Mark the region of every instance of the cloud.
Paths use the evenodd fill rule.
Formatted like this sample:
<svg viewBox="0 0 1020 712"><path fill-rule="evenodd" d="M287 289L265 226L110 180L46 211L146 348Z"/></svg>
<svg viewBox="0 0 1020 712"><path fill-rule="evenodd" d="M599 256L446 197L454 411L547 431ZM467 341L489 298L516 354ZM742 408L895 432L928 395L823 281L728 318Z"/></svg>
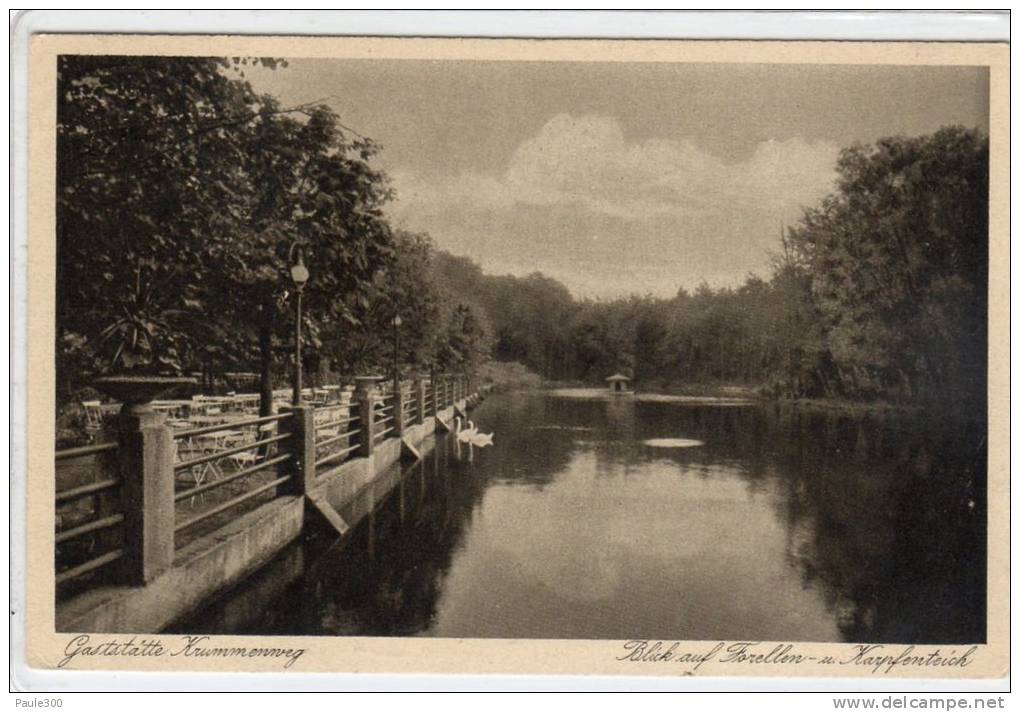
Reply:
<svg viewBox="0 0 1020 712"><path fill-rule="evenodd" d="M765 271L769 249L776 246L780 223L795 221L803 207L812 205L831 190L838 147L829 142L808 142L798 137L762 142L744 161L726 162L689 141L657 138L629 142L615 117L558 115L550 119L535 135L520 143L506 166L497 172L468 171L432 179L403 170L390 172L399 198L390 212L408 228L427 230L446 249L473 257L494 272L544 271L564 281L577 295L610 296L632 292L673 294L680 285L690 287L702 279L718 284L739 282L748 271Z"/></svg>

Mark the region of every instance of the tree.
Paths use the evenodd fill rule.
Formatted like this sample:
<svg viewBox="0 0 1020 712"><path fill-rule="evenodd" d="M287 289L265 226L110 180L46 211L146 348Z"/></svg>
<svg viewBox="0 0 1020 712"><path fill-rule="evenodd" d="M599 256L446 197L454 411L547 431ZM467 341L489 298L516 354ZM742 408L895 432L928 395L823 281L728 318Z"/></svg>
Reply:
<svg viewBox="0 0 1020 712"><path fill-rule="evenodd" d="M359 326L352 308L393 253L391 233L381 208L391 195L383 176L368 164L377 147L371 141L345 130L329 107L312 105L282 108L274 98L256 94L239 74L250 61L275 66L275 60L64 56L58 66L58 200L57 204L59 379L67 383L79 368L86 377L99 370L119 367L177 371L216 361L244 362L259 354L264 408L269 407L274 338L293 329L287 279L289 248L296 240L305 246L313 273L306 292L309 338L314 348L322 330L342 323Z"/></svg>
<svg viewBox="0 0 1020 712"><path fill-rule="evenodd" d="M435 361L437 335L441 329L441 306L442 296L433 271L433 245L428 235L398 231L393 237L393 249L363 294L351 294L344 307L348 320L335 322L325 341L324 352L344 371L349 373L362 369L381 369L387 374L392 366L395 334L393 319L398 314L401 318L399 363L422 365Z"/></svg>
<svg viewBox="0 0 1020 712"><path fill-rule="evenodd" d="M988 237L988 142L979 132L952 127L921 138L886 138L871 146L857 146L844 150L838 162L838 191L809 212L790 234L793 245L810 269L813 296L826 332L828 345L847 391L866 396L982 398L985 383Z"/></svg>
<svg viewBox="0 0 1020 712"><path fill-rule="evenodd" d="M568 341L561 326L568 321L574 308L574 302L568 290L559 282L540 273L534 273L524 277L506 276L492 277L483 295L482 301L493 327L495 343L494 352L498 359L520 361L549 379L565 374L568 354Z"/></svg>
<svg viewBox="0 0 1020 712"><path fill-rule="evenodd" d="M229 228L235 191L243 188L238 171L242 151L230 127L257 111L254 95L222 72L228 62L198 58L169 60L159 58L61 56L58 61L57 170L57 319L62 343L80 341L87 356L82 363L93 370L115 367L180 370L190 357L196 329L203 328L197 300L198 276L204 271L208 235Z"/></svg>
<svg viewBox="0 0 1020 712"><path fill-rule="evenodd" d="M436 364L440 369L447 370L472 372L487 359L491 352L491 340L487 320L483 312L476 307L462 301L451 300L442 321L445 327L439 334L439 348L436 355Z"/></svg>
<svg viewBox="0 0 1020 712"><path fill-rule="evenodd" d="M381 209L391 195L384 176L367 163L378 148L372 141L359 137L350 140L333 111L324 106L299 107L296 119L266 96L263 100L269 111L254 121L248 139L249 181L259 188L244 217L249 228L241 243L228 241L220 252L219 272L223 277L219 299L246 305L240 322L258 333L263 411L270 404L273 333L291 333L294 324L287 290L291 246L302 245L312 274L305 290L305 323L310 357L333 356L329 349L323 350L322 333L339 334L366 333L375 326L361 320L361 306L378 288L378 279L395 257L394 237Z"/></svg>

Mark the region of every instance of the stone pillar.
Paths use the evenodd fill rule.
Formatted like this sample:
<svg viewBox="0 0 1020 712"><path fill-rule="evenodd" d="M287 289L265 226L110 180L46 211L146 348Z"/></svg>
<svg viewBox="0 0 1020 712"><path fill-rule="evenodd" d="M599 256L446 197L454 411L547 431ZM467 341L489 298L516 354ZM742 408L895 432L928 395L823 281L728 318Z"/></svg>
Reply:
<svg viewBox="0 0 1020 712"><path fill-rule="evenodd" d="M414 389L414 394L417 403L416 424L424 424L426 420L426 390L428 381L428 377L423 374L418 374L415 380Z"/></svg>
<svg viewBox="0 0 1020 712"><path fill-rule="evenodd" d="M407 399L405 392L403 380L394 382L394 389L393 406L392 410L394 427L393 434L398 438L402 436L406 429L404 410L404 404Z"/></svg>
<svg viewBox="0 0 1020 712"><path fill-rule="evenodd" d="M315 460L316 456L315 437L314 408L308 405L292 406L281 407L281 413L291 412L291 417L280 420L280 434L289 433L291 437L281 442L282 447L288 449L293 459L291 463L292 480L286 484L286 491L293 494L306 494L314 487L316 480Z"/></svg>
<svg viewBox="0 0 1020 712"><path fill-rule="evenodd" d="M119 444L117 455L124 519L124 552L122 570L125 582L132 585L141 585L150 582L171 566L174 558L174 459L175 453L172 432L165 424L165 415L151 410L136 409L118 415L116 425Z"/></svg>
<svg viewBox="0 0 1020 712"><path fill-rule="evenodd" d="M377 391L377 385L381 378L376 376L355 377L356 384L354 397L359 405L359 412L361 427L361 437L357 454L362 457L370 457L374 451L375 417L375 409L378 396Z"/></svg>

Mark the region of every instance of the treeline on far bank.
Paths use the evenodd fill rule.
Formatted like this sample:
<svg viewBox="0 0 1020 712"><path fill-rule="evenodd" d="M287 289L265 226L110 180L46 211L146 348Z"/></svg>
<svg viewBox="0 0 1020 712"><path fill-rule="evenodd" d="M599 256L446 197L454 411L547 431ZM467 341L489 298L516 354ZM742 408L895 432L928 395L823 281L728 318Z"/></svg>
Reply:
<svg viewBox="0 0 1020 712"><path fill-rule="evenodd" d="M820 205L807 209L799 223L785 230L769 278L751 275L738 287L682 289L671 299L637 296L609 301L577 300L557 281L537 273L526 277L487 276L470 260L441 253L435 256L436 279L487 319L494 358L521 362L548 379L599 382L613 371L631 372L639 388L726 382L756 386L765 396L919 403L939 402L983 408L987 369L988 141L979 131L948 127L926 137L882 139L873 145L848 147L840 155L836 188Z"/></svg>

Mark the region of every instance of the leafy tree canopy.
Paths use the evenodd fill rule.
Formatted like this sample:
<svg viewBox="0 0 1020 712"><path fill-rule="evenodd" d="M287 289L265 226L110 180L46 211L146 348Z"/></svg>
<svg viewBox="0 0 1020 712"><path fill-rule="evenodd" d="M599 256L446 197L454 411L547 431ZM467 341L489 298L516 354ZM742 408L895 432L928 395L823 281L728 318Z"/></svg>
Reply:
<svg viewBox="0 0 1020 712"><path fill-rule="evenodd" d="M66 378L105 370L134 369L177 372L209 359L250 362L257 344L265 362L272 362L273 332L288 327L289 260L294 242L303 245L312 275L306 289L312 344L323 329L339 323L360 326L350 306L394 256L393 237L381 209L391 195L384 176L368 164L378 146L342 127L337 116L326 106L281 107L274 98L257 94L240 75L249 62L275 66L276 60L61 56L58 69L58 322L62 331L58 351L76 368L64 369Z"/></svg>

